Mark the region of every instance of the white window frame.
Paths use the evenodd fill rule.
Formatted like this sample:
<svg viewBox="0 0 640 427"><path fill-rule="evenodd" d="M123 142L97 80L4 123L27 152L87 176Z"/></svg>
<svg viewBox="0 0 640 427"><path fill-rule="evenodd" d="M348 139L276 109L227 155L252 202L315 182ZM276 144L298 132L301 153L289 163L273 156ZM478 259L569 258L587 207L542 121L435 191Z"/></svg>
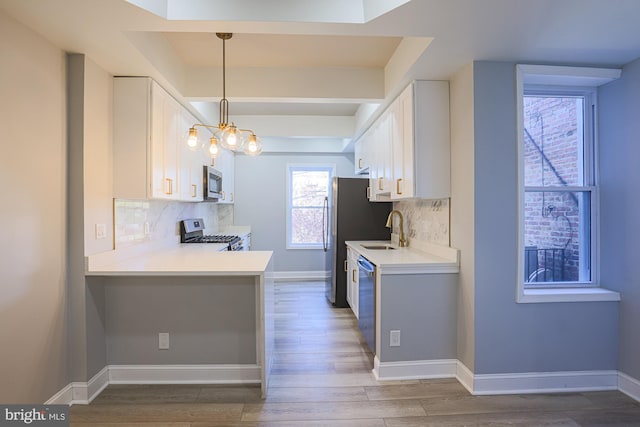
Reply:
<svg viewBox="0 0 640 427"><path fill-rule="evenodd" d="M286 239L286 249L322 250L323 246L322 243L314 244L294 244L291 242L292 234L291 235L292 220L291 215L293 206L292 203L292 191L291 180L292 172L297 170L312 171L329 171L328 196L329 200L331 200L332 194L332 188L331 183L332 179L335 175L335 164L319 163L308 163L300 164L296 163L294 164L287 164L287 174L286 176L287 186ZM330 221L328 221L329 228L331 226Z"/></svg>
<svg viewBox="0 0 640 427"><path fill-rule="evenodd" d="M585 120L593 119L593 123L585 123L585 129L593 129L593 135L586 135L585 148L586 160L594 166L589 168L594 175L585 177L589 186L571 187L524 187L524 149L525 141L524 132L523 99L530 91L535 94L548 95L586 96L584 109L591 109L590 105L596 105L597 87L620 77L620 69L604 69L531 65L516 65L517 144L518 194L517 290L515 299L519 303L571 302L590 301L617 301L621 298L618 293L599 287L599 245L597 167L597 110L590 114L585 114ZM543 190L550 192L559 191L591 191L591 228L590 232L591 280L583 282L556 283L552 286L531 288L525 285L524 276L525 267L524 262L525 245L524 238L524 206L525 190Z"/></svg>

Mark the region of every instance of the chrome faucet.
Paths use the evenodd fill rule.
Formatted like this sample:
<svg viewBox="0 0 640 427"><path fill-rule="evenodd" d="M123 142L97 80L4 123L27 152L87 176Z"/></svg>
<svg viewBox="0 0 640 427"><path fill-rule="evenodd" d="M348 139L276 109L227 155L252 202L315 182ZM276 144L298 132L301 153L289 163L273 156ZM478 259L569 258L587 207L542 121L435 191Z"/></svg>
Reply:
<svg viewBox="0 0 640 427"><path fill-rule="evenodd" d="M402 247L406 247L407 245L407 241L404 234L403 227L403 217L402 213L398 210L392 210L389 215L386 224L387 229L392 227L392 218L394 213L398 215L400 223L399 224L399 246Z"/></svg>

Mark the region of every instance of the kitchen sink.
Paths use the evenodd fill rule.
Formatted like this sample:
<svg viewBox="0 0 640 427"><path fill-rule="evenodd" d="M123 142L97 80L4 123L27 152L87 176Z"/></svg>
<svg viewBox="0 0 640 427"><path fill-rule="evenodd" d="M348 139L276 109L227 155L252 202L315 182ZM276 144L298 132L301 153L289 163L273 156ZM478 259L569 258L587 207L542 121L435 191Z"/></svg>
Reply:
<svg viewBox="0 0 640 427"><path fill-rule="evenodd" d="M388 245L362 245L363 248L369 250L395 250L396 248L392 246Z"/></svg>

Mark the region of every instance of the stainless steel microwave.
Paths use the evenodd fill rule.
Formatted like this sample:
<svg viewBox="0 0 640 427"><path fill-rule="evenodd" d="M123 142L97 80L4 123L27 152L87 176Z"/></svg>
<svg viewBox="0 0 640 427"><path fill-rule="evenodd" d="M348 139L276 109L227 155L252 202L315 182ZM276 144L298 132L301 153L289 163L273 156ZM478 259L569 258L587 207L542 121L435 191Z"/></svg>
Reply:
<svg viewBox="0 0 640 427"><path fill-rule="evenodd" d="M210 166L205 165L203 168L204 174L203 180L204 198L205 201L218 201L218 199L222 198L222 173L216 169Z"/></svg>

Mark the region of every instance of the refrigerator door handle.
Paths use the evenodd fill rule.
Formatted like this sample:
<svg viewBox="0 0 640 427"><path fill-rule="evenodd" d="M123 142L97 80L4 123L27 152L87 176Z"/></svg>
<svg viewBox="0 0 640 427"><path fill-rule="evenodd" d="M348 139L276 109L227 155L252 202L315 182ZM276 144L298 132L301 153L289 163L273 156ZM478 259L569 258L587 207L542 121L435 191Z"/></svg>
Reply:
<svg viewBox="0 0 640 427"><path fill-rule="evenodd" d="M324 252L328 252L328 197L326 196L324 197L323 206L322 231L323 244L323 248Z"/></svg>

